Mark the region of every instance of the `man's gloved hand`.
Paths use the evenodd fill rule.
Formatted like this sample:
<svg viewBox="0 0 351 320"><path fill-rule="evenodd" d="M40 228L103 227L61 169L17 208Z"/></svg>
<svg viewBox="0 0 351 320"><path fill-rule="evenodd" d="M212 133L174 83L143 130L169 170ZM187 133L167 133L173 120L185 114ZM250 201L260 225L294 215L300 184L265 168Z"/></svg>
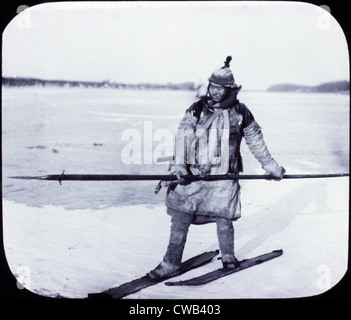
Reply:
<svg viewBox="0 0 351 320"><path fill-rule="evenodd" d="M173 190L177 184L181 184L185 183L185 180L181 177L188 174L188 172L185 165L178 165L174 164L176 165L171 165L169 169L169 174L172 175L176 175L176 176L178 180L172 181L160 181L158 185L156 186L155 190L155 194L157 194L163 186L164 189L165 188L172 187L173 185Z"/></svg>
<svg viewBox="0 0 351 320"><path fill-rule="evenodd" d="M169 172L172 175L176 175L178 179L181 179L182 176L187 175L188 175L188 172L186 166L181 164L174 164L176 165L171 165Z"/></svg>
<svg viewBox="0 0 351 320"><path fill-rule="evenodd" d="M268 179L271 180L280 181L283 177L286 172L285 168L281 166L277 166L275 169L269 172L266 173L274 177L273 179Z"/></svg>

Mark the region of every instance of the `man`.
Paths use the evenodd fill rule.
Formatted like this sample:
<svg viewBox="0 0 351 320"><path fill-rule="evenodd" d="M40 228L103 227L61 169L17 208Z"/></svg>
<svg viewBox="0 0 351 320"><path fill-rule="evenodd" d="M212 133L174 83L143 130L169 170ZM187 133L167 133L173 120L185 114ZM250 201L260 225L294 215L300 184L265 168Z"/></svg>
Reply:
<svg viewBox="0 0 351 320"><path fill-rule="evenodd" d="M175 174L179 177L190 174L203 176L223 174L236 175L243 171L242 159L240 153L240 144L243 136L253 156L261 163L264 170L278 180L282 179L285 171L272 157L264 141L261 130L248 108L237 100L237 95L241 87L236 85L230 66L231 57L227 57L224 66L214 71L209 80L207 94L189 108L180 124L176 141L175 163L170 165L170 174ZM169 185L166 199L167 213L172 217L170 237L167 251L161 263L147 275L153 279L160 279L170 276L176 272L180 266L189 227L192 224L202 224L212 222L217 223L217 236L222 258L223 268L234 268L238 266L238 261L234 254L234 233L233 222L241 216L240 187L238 180L199 181L188 183L179 182ZM184 138L188 138L184 150Z"/></svg>

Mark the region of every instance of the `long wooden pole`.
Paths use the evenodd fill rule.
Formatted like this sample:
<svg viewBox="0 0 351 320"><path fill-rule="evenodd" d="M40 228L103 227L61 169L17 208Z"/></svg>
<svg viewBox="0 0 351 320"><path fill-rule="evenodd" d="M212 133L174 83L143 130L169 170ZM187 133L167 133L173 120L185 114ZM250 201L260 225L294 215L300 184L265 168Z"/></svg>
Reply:
<svg viewBox="0 0 351 320"><path fill-rule="evenodd" d="M38 176L16 176L8 177L13 179L36 180L44 180L67 181L138 181L145 180L143 181L151 180L174 181L178 180L177 175L146 175L124 174L63 174L58 174ZM186 181L197 181L201 180L205 181L226 180L266 180L277 179L270 175L258 175L248 174L232 175L211 175L203 177L192 175L181 176L181 178ZM344 177L349 176L349 173L338 173L336 174L296 174L284 175L282 179L294 179L327 178Z"/></svg>

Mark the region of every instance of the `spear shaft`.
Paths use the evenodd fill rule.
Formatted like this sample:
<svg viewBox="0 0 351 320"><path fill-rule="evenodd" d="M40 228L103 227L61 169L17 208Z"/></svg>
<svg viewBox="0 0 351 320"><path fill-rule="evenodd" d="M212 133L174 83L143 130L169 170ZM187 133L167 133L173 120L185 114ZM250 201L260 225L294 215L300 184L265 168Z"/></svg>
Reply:
<svg viewBox="0 0 351 320"><path fill-rule="evenodd" d="M151 175L123 174L58 174L38 176L15 176L9 177L13 179L36 180L52 180L61 182L62 181L148 181L152 180L173 181L179 180L176 175ZM230 175L211 175L203 177L192 175L186 175L181 177L186 181L198 181L202 180L205 181L228 180L266 180L277 179L270 175L256 175L250 174L234 175L228 174ZM349 176L349 173L340 173L336 174L298 174L284 175L282 179L295 179L318 178L325 178L344 177Z"/></svg>

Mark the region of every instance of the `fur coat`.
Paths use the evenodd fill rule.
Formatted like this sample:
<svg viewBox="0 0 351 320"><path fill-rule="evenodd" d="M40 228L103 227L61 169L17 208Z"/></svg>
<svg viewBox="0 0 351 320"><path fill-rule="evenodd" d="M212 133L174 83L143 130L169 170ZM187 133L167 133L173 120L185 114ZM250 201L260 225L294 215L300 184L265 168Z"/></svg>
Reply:
<svg viewBox="0 0 351 320"><path fill-rule="evenodd" d="M217 153L221 162L210 161L199 163L199 156L192 157L194 161L189 162L189 146L191 142L185 145L185 151L177 159L177 153L181 150L176 148L176 162L171 165L173 171L178 166L187 170L189 174L237 174L243 171L242 159L240 153L240 146L243 136L253 155L267 172L273 171L279 164L272 158L264 141L260 126L258 125L249 109L237 100L228 108L222 111L216 116L205 98L201 99L188 109L179 126L178 131L182 130L189 133L203 131L202 135L207 135L207 140L210 141L210 132L217 131ZM174 188L169 189L166 198L166 205L171 213L180 212L194 215L194 224L212 222L219 218L235 220L241 217L240 186L238 180L218 180L216 181L197 181L185 185L179 184ZM221 146L220 140L224 140L228 146L225 157L227 161L223 161L223 142ZM199 141L195 146L195 153L199 154ZM212 147L208 146L207 154L211 152ZM225 140L224 132L228 132Z"/></svg>

